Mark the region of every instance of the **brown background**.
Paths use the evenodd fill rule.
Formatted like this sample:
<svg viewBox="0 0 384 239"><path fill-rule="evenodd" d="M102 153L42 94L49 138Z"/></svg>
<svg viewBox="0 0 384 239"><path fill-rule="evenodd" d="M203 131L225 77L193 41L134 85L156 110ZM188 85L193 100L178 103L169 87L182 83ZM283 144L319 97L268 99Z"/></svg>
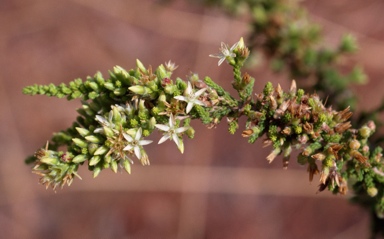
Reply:
<svg viewBox="0 0 384 239"><path fill-rule="evenodd" d="M279 158L270 166L265 159L271 149L261 147L260 142L250 146L238 133L229 136L225 124L208 131L200 122L195 122L196 136L194 140L185 139L185 154L181 155L171 141L160 146L153 144L146 148L152 163L150 167L142 167L137 161L132 170L132 176L125 173L114 174L105 170L95 180L85 168L80 170L83 180L75 180L72 186L53 192L38 184L38 179L23 162L24 158L43 145L52 133L69 127L76 116L75 109L81 106L79 101L72 102L40 96L32 97L21 94L22 87L35 83L42 84L68 82L78 77L83 78L100 70L105 76L115 64L130 70L138 57L145 65L156 66L171 59L180 66L174 74L183 78L191 71L210 76L229 89L231 78L231 69L226 63L217 68L217 60L207 57L212 53L216 53L221 41L232 44L248 32L246 20L229 18L217 9L208 9L180 0L167 5L159 5L154 1L132 0L81 0L59 1L37 0L33 1L0 0L0 9L0 234L2 238L366 238L369 234L369 213L347 202L350 196L333 196L327 192L316 194L317 182L309 183L305 168L298 167L293 159L289 170L283 170ZM359 109L371 109L379 104L382 93L384 38L384 3L380 1L312 1L301 1L309 11L311 19L323 26L327 45L334 46L343 33L352 32L360 42L360 52L351 60L364 66L370 78L369 84L353 88L360 98ZM285 75L273 75L259 56L260 64L250 71L256 79L256 91L260 91L266 81L278 82L286 88L290 85ZM154 135L152 140L158 140L161 135Z"/></svg>

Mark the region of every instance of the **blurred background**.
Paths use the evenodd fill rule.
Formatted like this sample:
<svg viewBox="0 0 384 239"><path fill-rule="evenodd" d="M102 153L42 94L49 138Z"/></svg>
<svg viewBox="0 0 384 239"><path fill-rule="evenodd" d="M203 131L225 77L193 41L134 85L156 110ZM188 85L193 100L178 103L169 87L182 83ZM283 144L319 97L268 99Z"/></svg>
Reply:
<svg viewBox="0 0 384 239"><path fill-rule="evenodd" d="M100 70L105 77L115 64L127 69L135 68L135 59L139 58L146 65L156 66L170 60L180 66L173 75L183 78L191 72L196 72L202 77L209 75L227 89L231 88L231 68L226 64L217 67L217 60L207 56L217 52L222 41L232 45L249 31L246 17L230 18L218 9L209 8L184 0L175 0L163 5L159 1L127 0L80 0L58 1L38 0L32 1L0 0L0 146L0 232L2 238L239 238L367 238L369 234L369 214L357 206L349 203L350 196L334 196L327 192L316 194L318 176L310 184L305 167L299 167L293 157L288 170L283 170L280 157L270 165L265 159L271 148L262 148L260 141L251 146L241 136L241 130L234 135L229 135L225 123L209 131L199 122L195 122L196 135L194 140L185 139L185 153L181 155L172 141L161 145L153 144L146 148L152 166L143 167L138 162L132 167L132 175L104 170L95 180L85 167L79 171L84 180L75 179L71 187L51 191L38 184L38 176L31 173L30 167L24 164L24 158L43 146L53 133L69 127L77 116L75 109L81 106L79 101L69 101L41 96L32 97L21 94L23 87L34 83L43 84L68 82L79 77L84 79ZM325 35L325 43L332 45L339 40L341 35L348 32L354 34L359 42L360 50L354 57L365 69L370 80L368 84L354 89L360 99L358 109L372 109L380 103L383 86L382 54L384 50L384 3L378 0L334 1L307 0L300 3L308 10L311 20L322 25ZM290 83L286 76L273 74L263 59L258 59L258 65L247 71L256 78L255 92L261 91L266 81L279 82L286 90ZM153 141L159 140L160 135L153 135Z"/></svg>

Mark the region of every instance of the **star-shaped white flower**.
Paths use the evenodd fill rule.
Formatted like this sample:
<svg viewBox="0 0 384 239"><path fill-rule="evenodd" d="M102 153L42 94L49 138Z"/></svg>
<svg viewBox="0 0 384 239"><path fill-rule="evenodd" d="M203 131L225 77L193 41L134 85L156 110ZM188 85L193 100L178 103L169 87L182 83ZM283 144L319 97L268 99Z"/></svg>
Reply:
<svg viewBox="0 0 384 239"><path fill-rule="evenodd" d="M133 138L129 135L125 133L123 133L124 138L128 141L128 145L122 150L129 151L133 150L137 158L140 159L142 158L142 152L141 154L142 147L143 145L147 145L153 142L151 141L153 140L140 140L142 135L142 129L140 128L136 131L135 138Z"/></svg>
<svg viewBox="0 0 384 239"><path fill-rule="evenodd" d="M160 144L164 142L168 139L173 140L176 144L177 145L182 154L184 150L184 146L182 141L179 137L178 134L179 134L189 129L187 128L189 127L184 127L176 128L175 121L173 115L171 114L169 118L169 124L167 125L160 124L156 124L155 127L165 132L164 136L159 140L158 144Z"/></svg>
<svg viewBox="0 0 384 239"><path fill-rule="evenodd" d="M173 98L183 101L188 102L186 110L187 115L191 110L192 109L194 104L204 106L204 103L198 99L201 94L205 92L206 88L201 89L194 93L190 82L188 82L188 86L184 93L185 96L176 96Z"/></svg>
<svg viewBox="0 0 384 239"><path fill-rule="evenodd" d="M220 53L216 54L211 54L209 55L210 57L219 58L218 66L220 66L227 58L231 58L236 57L236 54L233 52L235 48L236 49L240 42L241 41L237 42L229 49L229 46L226 44L222 42L221 44Z"/></svg>

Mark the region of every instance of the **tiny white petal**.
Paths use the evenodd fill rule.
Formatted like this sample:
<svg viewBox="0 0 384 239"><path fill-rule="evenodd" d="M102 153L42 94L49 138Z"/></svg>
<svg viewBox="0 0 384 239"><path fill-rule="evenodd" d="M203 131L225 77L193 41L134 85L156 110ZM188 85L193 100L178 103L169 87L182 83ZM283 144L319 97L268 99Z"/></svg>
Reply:
<svg viewBox="0 0 384 239"><path fill-rule="evenodd" d="M188 101L188 99L184 96L176 96L173 98L183 101Z"/></svg>
<svg viewBox="0 0 384 239"><path fill-rule="evenodd" d="M193 92L191 83L188 81L188 86L186 90L186 93L189 95Z"/></svg>
<svg viewBox="0 0 384 239"><path fill-rule="evenodd" d="M137 145L135 148L134 146L134 151L137 158L140 159L141 159L141 151L139 147Z"/></svg>
<svg viewBox="0 0 384 239"><path fill-rule="evenodd" d="M160 144L164 142L168 139L169 139L170 136L169 135L165 135L159 140L158 144Z"/></svg>
<svg viewBox="0 0 384 239"><path fill-rule="evenodd" d="M200 106L205 106L205 105L202 101L198 100L196 100L195 99L194 104L202 105Z"/></svg>
<svg viewBox="0 0 384 239"><path fill-rule="evenodd" d="M206 91L206 88L202 88L204 89L201 89L196 92L195 93L194 95L196 98Z"/></svg>
<svg viewBox="0 0 384 239"><path fill-rule="evenodd" d="M132 142L133 140L133 138L129 135L125 133L123 133L123 137L129 142Z"/></svg>
<svg viewBox="0 0 384 239"><path fill-rule="evenodd" d="M132 145L128 145L124 148L122 149L125 151L129 151L134 147Z"/></svg>
<svg viewBox="0 0 384 239"><path fill-rule="evenodd" d="M179 149L179 138L176 134L172 134L172 138L174 142L175 142Z"/></svg>
<svg viewBox="0 0 384 239"><path fill-rule="evenodd" d="M186 111L187 115L191 110L193 106L193 103L191 102L190 101L187 105Z"/></svg>
<svg viewBox="0 0 384 239"><path fill-rule="evenodd" d="M175 124L173 115L171 114L169 118L169 127L173 127Z"/></svg>
<svg viewBox="0 0 384 239"><path fill-rule="evenodd" d="M160 124L155 124L155 127L163 131L169 131L170 129L170 127L166 125Z"/></svg>
<svg viewBox="0 0 384 239"><path fill-rule="evenodd" d="M221 58L218 63L218 67L219 66L227 59L225 58Z"/></svg>
<svg viewBox="0 0 384 239"><path fill-rule="evenodd" d="M139 140L141 137L142 133L142 129L140 127L136 133L135 138L135 140Z"/></svg>
<svg viewBox="0 0 384 239"><path fill-rule="evenodd" d="M153 142L152 140L140 140L139 143L139 145L147 145Z"/></svg>
<svg viewBox="0 0 384 239"><path fill-rule="evenodd" d="M189 127L182 127L175 129L176 134L177 133L181 133L187 130L188 130Z"/></svg>

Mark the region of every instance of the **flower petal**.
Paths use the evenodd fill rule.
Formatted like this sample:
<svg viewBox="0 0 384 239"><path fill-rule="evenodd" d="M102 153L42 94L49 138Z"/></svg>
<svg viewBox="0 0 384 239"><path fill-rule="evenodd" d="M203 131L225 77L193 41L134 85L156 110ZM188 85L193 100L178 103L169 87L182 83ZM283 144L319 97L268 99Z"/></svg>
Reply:
<svg viewBox="0 0 384 239"><path fill-rule="evenodd" d="M136 131L135 139L136 141L140 140L142 133L142 128L139 128L137 132Z"/></svg>
<svg viewBox="0 0 384 239"><path fill-rule="evenodd" d="M188 101L188 99L184 96L182 96L178 95L180 96L175 96L174 98L181 101Z"/></svg>
<svg viewBox="0 0 384 239"><path fill-rule="evenodd" d="M141 159L141 151L140 147L136 146L135 148L134 146L134 151L137 158L140 159Z"/></svg>
<svg viewBox="0 0 384 239"><path fill-rule="evenodd" d="M189 94L193 93L192 86L190 82L188 80L188 86L186 90L187 95L191 95Z"/></svg>
<svg viewBox="0 0 384 239"><path fill-rule="evenodd" d="M155 127L163 131L167 131L166 132L170 130L170 127L166 125L160 124L155 124Z"/></svg>
<svg viewBox="0 0 384 239"><path fill-rule="evenodd" d="M175 130L176 133L181 133L189 129L189 127L181 127L176 129Z"/></svg>
<svg viewBox="0 0 384 239"><path fill-rule="evenodd" d="M191 110L193 106L193 103L191 102L190 101L187 105L186 111L187 115Z"/></svg>
<svg viewBox="0 0 384 239"><path fill-rule="evenodd" d="M131 143L133 140L133 138L129 135L125 133L123 133L123 136L127 141Z"/></svg>
<svg viewBox="0 0 384 239"><path fill-rule="evenodd" d="M207 88L202 88L204 89L201 89L196 92L195 92L194 96L197 98L199 96L207 90Z"/></svg>
<svg viewBox="0 0 384 239"><path fill-rule="evenodd" d="M122 149L125 151L129 151L134 147L132 145L128 145L124 148Z"/></svg>
<svg viewBox="0 0 384 239"><path fill-rule="evenodd" d="M158 144L160 144L164 142L171 137L167 134L168 135L164 135L159 141Z"/></svg>
<svg viewBox="0 0 384 239"><path fill-rule="evenodd" d="M179 149L179 136L178 138L177 134L172 134L172 138L173 140L176 144Z"/></svg>
<svg viewBox="0 0 384 239"><path fill-rule="evenodd" d="M218 66L220 66L224 61L225 60L227 59L224 57L220 59L218 63Z"/></svg>
<svg viewBox="0 0 384 239"><path fill-rule="evenodd" d="M140 140L138 144L141 145L147 145L153 142L152 140Z"/></svg>

